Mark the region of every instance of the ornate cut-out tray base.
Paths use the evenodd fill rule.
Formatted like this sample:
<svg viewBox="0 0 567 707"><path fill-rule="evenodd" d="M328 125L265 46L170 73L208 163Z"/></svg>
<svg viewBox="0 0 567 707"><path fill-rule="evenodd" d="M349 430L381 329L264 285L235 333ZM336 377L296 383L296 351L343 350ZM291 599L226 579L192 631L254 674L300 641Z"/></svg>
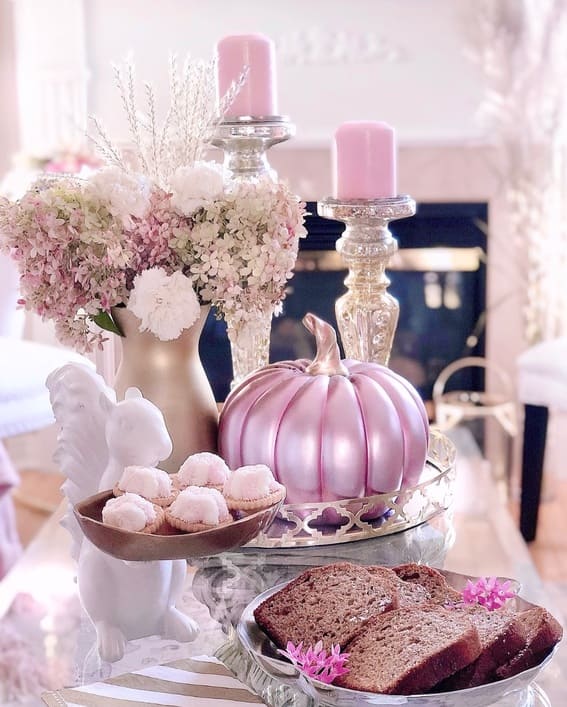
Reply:
<svg viewBox="0 0 567 707"><path fill-rule="evenodd" d="M305 504L283 504L276 519L267 530L261 531L246 547L269 548L300 547L351 542L396 533L420 525L450 508L453 498L456 450L452 442L438 431L432 430L425 469L420 483L413 487L382 494L360 498L329 502Z"/></svg>

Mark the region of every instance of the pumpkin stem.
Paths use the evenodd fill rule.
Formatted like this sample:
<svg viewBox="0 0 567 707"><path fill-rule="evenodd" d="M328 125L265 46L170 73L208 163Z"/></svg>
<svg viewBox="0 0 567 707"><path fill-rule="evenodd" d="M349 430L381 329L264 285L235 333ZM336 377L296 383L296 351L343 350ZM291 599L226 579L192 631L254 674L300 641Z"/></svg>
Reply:
<svg viewBox="0 0 567 707"><path fill-rule="evenodd" d="M337 375L348 376L348 371L341 361L339 348L337 342L336 333L331 325L312 314L309 313L304 316L302 322L309 332L315 336L317 349L315 358L310 365L306 368L305 372L311 375Z"/></svg>

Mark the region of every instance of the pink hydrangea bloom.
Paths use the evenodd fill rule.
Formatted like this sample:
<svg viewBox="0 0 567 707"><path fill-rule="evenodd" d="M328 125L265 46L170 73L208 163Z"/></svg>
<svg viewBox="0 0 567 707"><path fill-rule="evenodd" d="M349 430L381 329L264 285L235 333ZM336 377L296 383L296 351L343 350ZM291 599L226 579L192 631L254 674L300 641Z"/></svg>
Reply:
<svg viewBox="0 0 567 707"><path fill-rule="evenodd" d="M57 334L61 341L84 351L91 349L103 337L91 329L89 318L126 300L126 278L125 265L132 258L129 244L123 240L121 228L109 213L104 204L88 195L83 181L66 178L60 178L45 182L29 190L18 203L0 205L0 226L4 239L3 246L17 262L21 273L20 281L22 298L27 309L35 311L45 318L54 320Z"/></svg>
<svg viewBox="0 0 567 707"><path fill-rule="evenodd" d="M288 658L299 670L309 677L325 683L330 684L338 677L348 673L349 669L345 666L350 654L341 652L339 645L331 645L330 651L324 650L321 640L314 645L304 649L302 641L296 646L291 642L287 643L286 650L278 650L281 654Z"/></svg>
<svg viewBox="0 0 567 707"><path fill-rule="evenodd" d="M490 610L501 608L508 600L516 596L516 592L512 588L511 581L505 581L502 582L495 577L479 578L475 582L468 580L465 587L462 592L463 602L467 604L471 604L478 603Z"/></svg>
<svg viewBox="0 0 567 707"><path fill-rule="evenodd" d="M215 200L194 214L194 227L179 234L173 245L193 275L204 300L213 302L219 311L227 317L251 320L265 310L274 310L284 298L287 280L291 277L297 256L299 240L307 234L303 225L305 206L286 186L266 178L256 183L239 181L219 200Z"/></svg>

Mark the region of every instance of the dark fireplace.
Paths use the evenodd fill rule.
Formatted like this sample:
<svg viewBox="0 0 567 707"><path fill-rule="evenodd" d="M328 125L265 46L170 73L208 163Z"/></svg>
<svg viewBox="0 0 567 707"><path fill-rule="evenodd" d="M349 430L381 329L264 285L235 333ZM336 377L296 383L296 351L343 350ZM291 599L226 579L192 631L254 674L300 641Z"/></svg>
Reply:
<svg viewBox="0 0 567 707"><path fill-rule="evenodd" d="M486 274L485 261L486 247L487 203L424 203L418 205L416 216L392 223L391 228L400 249L388 272L391 282L389 290L400 302L400 316L390 362L391 367L411 381L426 400L431 398L433 385L440 371L449 363L463 356L484 356L484 335ZM301 243L295 274L290 281L282 315L272 321L271 361L311 357L314 352L314 340L301 324L302 318L309 310L336 326L334 302L345 290L343 282L346 276L341 259L335 251L335 242L345 228L343 224L317 217L315 203L308 203L307 236ZM201 356L218 401L224 400L228 392L231 375L230 349L224 324L210 314L201 339ZM451 388L478 390L483 388L482 369L465 369L451 379Z"/></svg>

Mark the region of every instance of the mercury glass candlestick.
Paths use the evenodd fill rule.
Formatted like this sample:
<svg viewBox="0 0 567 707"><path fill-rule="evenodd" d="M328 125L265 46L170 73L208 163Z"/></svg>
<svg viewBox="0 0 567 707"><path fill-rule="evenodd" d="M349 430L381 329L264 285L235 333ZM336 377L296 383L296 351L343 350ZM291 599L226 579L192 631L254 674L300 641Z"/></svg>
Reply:
<svg viewBox="0 0 567 707"><path fill-rule="evenodd" d="M251 116L229 117L218 125L211 143L224 151L224 172L226 185L239 181L255 182L266 177L276 182L277 174L268 162L267 151L271 146L287 140L295 134L295 126L284 116L255 117ZM231 349L233 372L232 389L249 374L258 368L268 364L271 324L273 313L273 306L271 305L259 313L252 321L246 321L239 316L240 312L225 311L225 318Z"/></svg>
<svg viewBox="0 0 567 707"><path fill-rule="evenodd" d="M318 202L318 213L321 217L345 222L346 228L341 238L337 241L336 248L350 271L344 282L348 291L338 299L335 306L338 326L346 357L368 362L388 364L399 315L399 303L387 290L390 282L386 274L386 269L391 258L397 250L397 242L389 230L389 222L415 215L415 201L406 195L385 198L345 200L330 198Z"/></svg>

